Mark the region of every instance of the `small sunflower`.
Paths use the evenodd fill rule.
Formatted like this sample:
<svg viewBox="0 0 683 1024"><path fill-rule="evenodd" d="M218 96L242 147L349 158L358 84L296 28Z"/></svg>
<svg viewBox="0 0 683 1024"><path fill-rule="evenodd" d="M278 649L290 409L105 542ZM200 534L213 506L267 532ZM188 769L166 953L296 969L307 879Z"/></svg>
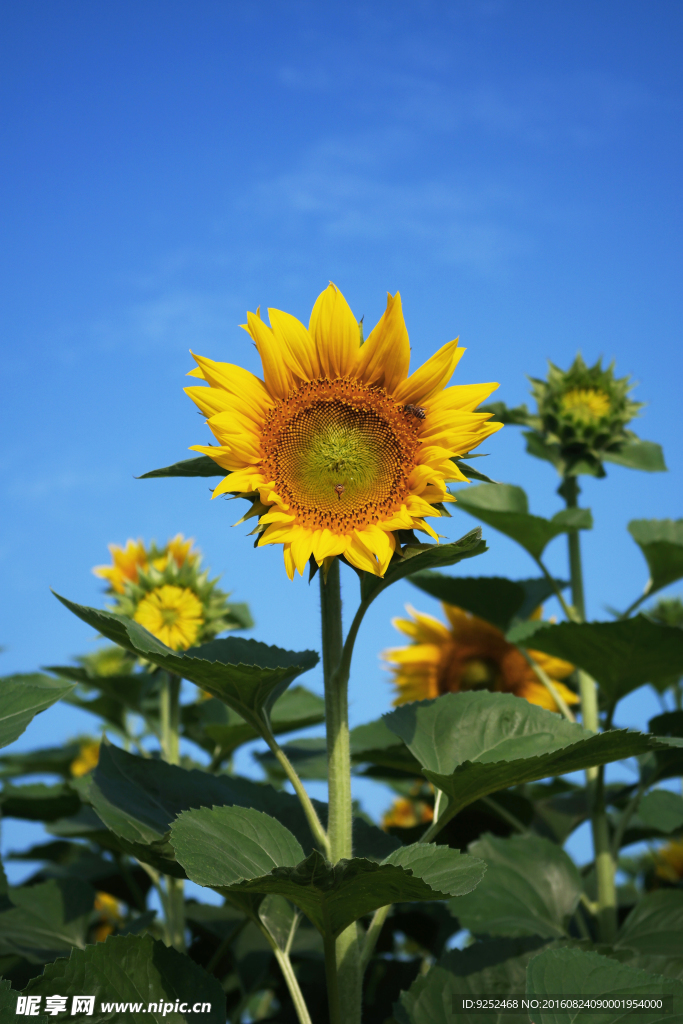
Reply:
<svg viewBox="0 0 683 1024"><path fill-rule="evenodd" d="M95 922L93 936L94 942L104 942L108 936L112 934L116 928L121 926L124 922L123 910L120 902L110 894L103 892L97 892L94 903L94 908L98 916Z"/></svg>
<svg viewBox="0 0 683 1024"><path fill-rule="evenodd" d="M389 296L385 313L364 343L358 323L342 294L331 283L314 304L308 329L292 315L270 308L270 326L250 312L246 327L261 357L264 380L237 366L194 355L198 365L190 374L209 384L185 389L205 416L219 445L192 447L213 459L228 474L212 493L245 497L253 503L249 516L258 516L258 545L282 544L289 579L305 569L311 555L320 566L328 556L344 556L355 568L383 575L396 548L398 531L416 529L437 536L424 517L441 515L442 502L454 500L446 488L447 481L466 480L452 459L470 451L501 426L474 409L497 387L496 383L446 387L464 350L454 341L446 345L409 377L410 348L399 295Z"/></svg>
<svg viewBox="0 0 683 1024"><path fill-rule="evenodd" d="M680 883L683 879L683 838L679 838L671 841L657 851L656 855L656 874L665 880L674 883Z"/></svg>
<svg viewBox="0 0 683 1024"><path fill-rule="evenodd" d="M427 824L433 820L434 812L432 807L426 802L415 797L397 797L390 808L382 817L382 827L385 831L391 828L414 828L421 824Z"/></svg>
<svg viewBox="0 0 683 1024"><path fill-rule="evenodd" d="M442 604L450 625L445 625L437 619L408 607L411 619L393 619L397 629L411 638L411 645L384 651L384 657L392 669L397 692L395 704L434 698L446 693L476 690L511 693L541 707L554 711L559 710L549 692L537 679L527 661L515 646L507 641L503 633L493 625L457 607ZM548 675L567 704L578 704L578 697L560 681L575 671L572 664L531 649L529 653Z"/></svg>
<svg viewBox="0 0 683 1024"><path fill-rule="evenodd" d="M97 766L99 759L100 745L100 741L90 741L81 745L78 756L71 762L70 769L72 777L79 778L87 774Z"/></svg>
<svg viewBox="0 0 683 1024"><path fill-rule="evenodd" d="M164 644L175 650L184 650L211 639L224 630L249 627L253 624L246 605L228 603L228 595L217 587L218 579L209 580L209 572L201 568L202 554L193 548L193 542L179 534L160 549L154 542L147 548L142 541L128 541L126 548L110 545L114 565L95 567L95 574L109 581L108 589L114 598L112 610L138 622ZM122 553L136 554L134 568L131 560L127 564L127 575L122 576Z"/></svg>

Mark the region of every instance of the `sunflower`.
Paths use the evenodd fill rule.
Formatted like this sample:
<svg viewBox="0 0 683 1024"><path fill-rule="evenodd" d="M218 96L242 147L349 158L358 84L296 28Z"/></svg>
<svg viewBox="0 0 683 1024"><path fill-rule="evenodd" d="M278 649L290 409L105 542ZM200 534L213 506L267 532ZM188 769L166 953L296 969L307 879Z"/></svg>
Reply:
<svg viewBox="0 0 683 1024"><path fill-rule="evenodd" d="M680 882L683 878L683 839L679 838L671 841L657 851L656 855L656 874L667 881L674 883Z"/></svg>
<svg viewBox="0 0 683 1024"><path fill-rule="evenodd" d="M138 622L163 643L175 650L183 650L211 639L224 630L249 627L253 624L246 605L228 603L228 595L217 587L218 579L209 579L209 570L202 570L202 553L192 547L194 542L177 533L162 549L153 542L147 548L142 541L128 541L125 549L110 544L114 565L95 567L95 574L108 580L108 590L114 597L112 610Z"/></svg>
<svg viewBox="0 0 683 1024"><path fill-rule="evenodd" d="M397 797L388 811L382 817L382 827L385 831L391 828L412 828L431 822L434 816L433 808L425 801L412 797Z"/></svg>
<svg viewBox="0 0 683 1024"><path fill-rule="evenodd" d="M78 756L71 762L70 769L72 777L79 778L87 774L97 766L99 759L100 745L100 741L90 741L81 745Z"/></svg>
<svg viewBox="0 0 683 1024"><path fill-rule="evenodd" d="M198 365L190 374L209 384L185 389L206 417L218 445L192 447L213 459L227 474L212 494L247 497L253 504L248 516L258 516L258 545L283 544L285 566L290 579L313 558L319 566L330 556L344 556L354 567L382 576L397 546L397 531L417 529L438 538L424 517L442 515L441 503L454 500L445 487L447 481L466 479L452 459L468 452L501 426L474 409L497 387L496 383L446 387L464 350L451 341L409 377L410 347L398 293L388 297L386 312L363 344L360 327L341 292L331 283L314 304L308 329L292 315L270 308L270 326L250 312L246 327L262 359L263 380L237 366L194 355Z"/></svg>
<svg viewBox="0 0 683 1024"><path fill-rule="evenodd" d="M124 918L120 902L110 894L103 892L97 892L94 902L94 908L98 916L95 922L93 937L94 942L104 942L108 936L124 923Z"/></svg>
<svg viewBox="0 0 683 1024"><path fill-rule="evenodd" d="M202 603L190 588L186 588L166 584L156 588L140 600L132 617L167 646L174 650L185 650L195 644L204 621Z"/></svg>
<svg viewBox="0 0 683 1024"><path fill-rule="evenodd" d="M393 619L395 627L414 641L408 646L384 651L384 658L392 668L397 691L396 704L437 697L444 693L477 690L511 693L541 707L554 711L559 709L549 692L537 679L531 667L517 648L506 640L504 634L493 625L457 607L442 604L449 623L448 627L434 617L408 608L411 619ZM548 675L567 704L578 704L578 697L560 681L574 671L574 665L531 649L528 653Z"/></svg>

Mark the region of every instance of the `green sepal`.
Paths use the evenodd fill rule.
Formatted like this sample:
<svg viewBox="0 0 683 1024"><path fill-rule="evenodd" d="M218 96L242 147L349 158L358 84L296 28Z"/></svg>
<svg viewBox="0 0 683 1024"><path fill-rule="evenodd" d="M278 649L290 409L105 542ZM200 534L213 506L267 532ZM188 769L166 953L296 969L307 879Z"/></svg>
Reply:
<svg viewBox="0 0 683 1024"><path fill-rule="evenodd" d="M228 471L224 470L209 456L203 455L198 457L183 460L168 466L142 474L138 479L169 477L211 477L226 476Z"/></svg>
<svg viewBox="0 0 683 1024"><path fill-rule="evenodd" d="M650 472L662 472L667 471L662 447L654 442L642 440L634 436L615 451L605 451L601 457L606 461L629 468Z"/></svg>

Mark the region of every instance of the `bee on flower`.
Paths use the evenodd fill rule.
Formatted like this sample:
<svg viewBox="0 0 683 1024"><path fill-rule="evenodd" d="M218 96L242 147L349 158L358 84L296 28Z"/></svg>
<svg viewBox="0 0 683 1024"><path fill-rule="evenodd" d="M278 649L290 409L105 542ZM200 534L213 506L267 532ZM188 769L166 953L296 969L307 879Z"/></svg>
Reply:
<svg viewBox="0 0 683 1024"><path fill-rule="evenodd" d="M443 608L448 625L431 616L408 607L409 619L393 619L394 626L412 640L407 646L385 650L383 657L392 671L396 692L395 704L435 698L443 694L480 690L509 693L551 711L560 711L549 691L536 677L530 665L515 645L508 642L502 632L490 623L458 607L443 603ZM529 650L529 654L551 679L558 693L568 705L577 704L580 698L562 682L575 670L572 664L538 651Z"/></svg>
<svg viewBox="0 0 683 1024"><path fill-rule="evenodd" d="M218 588L218 579L209 579L209 570L202 569L202 553L193 547L194 542L178 534L161 549L154 541L147 547L142 540L129 540L124 548L111 544L112 564L93 568L94 574L108 581L107 591L112 597L111 610L136 621L172 650L184 650L210 640L223 631L253 626L246 604L230 604L227 594Z"/></svg>
<svg viewBox="0 0 683 1024"><path fill-rule="evenodd" d="M240 367L195 355L198 366L189 373L205 383L185 389L205 416L218 444L191 448L213 459L227 474L212 494L244 497L253 503L249 516L258 516L258 545L282 544L288 577L303 572L312 557L319 566L339 555L356 568L382 577L397 549L399 531L419 530L439 539L425 518L442 516L443 502L455 500L446 489L448 481L467 481L453 459L471 451L502 425L476 409L498 384L447 385L464 351L456 340L447 343L420 368L409 374L410 347L399 294L389 295L385 312L367 339L341 292L332 283L316 300L307 328L290 314L270 308L270 326L257 314L248 313L246 329L257 347L263 366L263 380Z"/></svg>

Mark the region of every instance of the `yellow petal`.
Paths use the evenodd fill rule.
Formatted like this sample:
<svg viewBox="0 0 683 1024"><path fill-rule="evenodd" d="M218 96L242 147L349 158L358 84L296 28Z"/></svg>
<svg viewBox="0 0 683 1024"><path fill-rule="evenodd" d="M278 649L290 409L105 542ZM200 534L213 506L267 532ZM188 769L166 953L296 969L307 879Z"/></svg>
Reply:
<svg viewBox="0 0 683 1024"><path fill-rule="evenodd" d="M385 388L391 394L407 377L410 359L410 348L408 335L403 316L400 294L398 292L393 298L389 293L386 310L360 350L354 375L368 385L376 384Z"/></svg>
<svg viewBox="0 0 683 1024"><path fill-rule="evenodd" d="M253 339L262 361L265 385L268 391L272 396L282 399L286 397L296 384L292 372L285 359L282 345L276 338L272 330L257 316L249 312L247 316L247 330Z"/></svg>
<svg viewBox="0 0 683 1024"><path fill-rule="evenodd" d="M427 402L425 407L428 414L449 409L467 411L472 411L494 391L500 386L496 383L481 383L483 384L459 385L451 386L433 397Z"/></svg>
<svg viewBox="0 0 683 1024"><path fill-rule="evenodd" d="M288 577L291 581L294 579L295 569L296 568L291 549L291 545L285 544L283 547L283 555L285 567Z"/></svg>
<svg viewBox="0 0 683 1024"><path fill-rule="evenodd" d="M309 326L309 333L314 340L322 374L332 379L351 373L356 362L360 341L360 329L346 300L340 291L331 283L318 297L312 311Z"/></svg>
<svg viewBox="0 0 683 1024"><path fill-rule="evenodd" d="M322 564L325 558L332 556L343 554L348 546L349 538L345 536L335 535L328 529L321 529L314 531L312 538L312 553L318 565Z"/></svg>
<svg viewBox="0 0 683 1024"><path fill-rule="evenodd" d="M228 393L222 389L207 387L199 385L184 388L185 393L191 398L203 414L208 417L212 416L227 409L230 403L230 397Z"/></svg>
<svg viewBox="0 0 683 1024"><path fill-rule="evenodd" d="M253 374L239 366L227 363L219 363L192 353L203 373L204 377L212 387L222 388L232 395L244 400L250 405L262 420L275 405L263 382Z"/></svg>
<svg viewBox="0 0 683 1024"><path fill-rule="evenodd" d="M320 366L314 342L305 326L295 317L285 312L275 309L269 309L268 313L273 332L292 369L302 380L312 380L320 377Z"/></svg>
<svg viewBox="0 0 683 1024"><path fill-rule="evenodd" d="M458 348L458 338L441 348L401 385L396 389L395 396L397 401L420 406L431 397L444 388L450 379L458 362L465 352L465 348Z"/></svg>
<svg viewBox="0 0 683 1024"><path fill-rule="evenodd" d="M313 543L313 530L300 527L294 531L290 547L295 566L302 577L312 553Z"/></svg>
<svg viewBox="0 0 683 1024"><path fill-rule="evenodd" d="M379 575L379 566L374 554L368 551L355 530L351 537L345 553L347 560L357 568L363 571L369 572L374 575Z"/></svg>

